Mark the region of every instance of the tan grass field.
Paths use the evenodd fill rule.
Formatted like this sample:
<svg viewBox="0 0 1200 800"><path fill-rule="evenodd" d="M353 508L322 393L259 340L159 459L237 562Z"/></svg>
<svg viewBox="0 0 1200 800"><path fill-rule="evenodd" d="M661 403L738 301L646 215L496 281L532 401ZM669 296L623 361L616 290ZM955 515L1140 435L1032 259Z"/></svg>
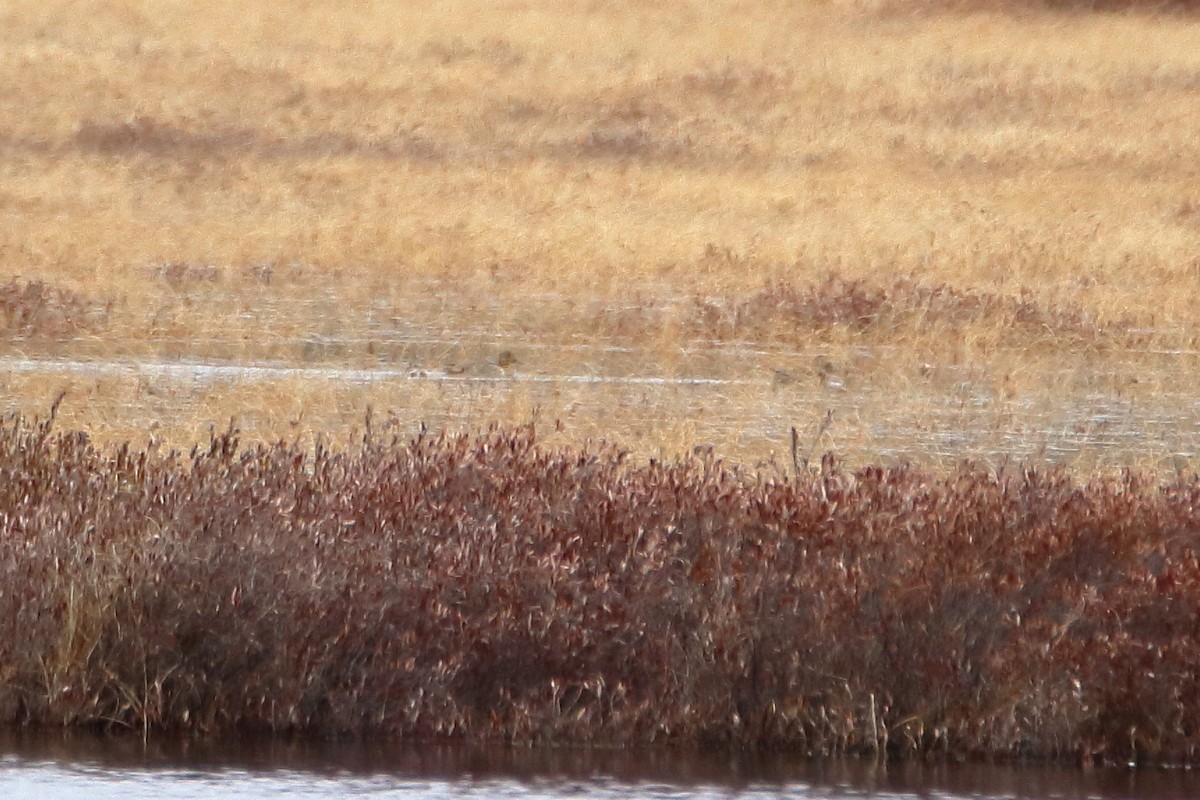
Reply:
<svg viewBox="0 0 1200 800"><path fill-rule="evenodd" d="M0 3L0 285L0 354L8 359L291 365L311 371L285 377L177 380L150 372L0 371L5 410L36 413L67 389L59 420L105 439L157 437L184 446L231 419L251 437L342 436L361 423L368 405L400 429L534 422L549 439L615 438L640 454L670 455L701 444L746 462L786 461L792 425L809 437L828 409L836 420L819 442L851 460L1043 457L1097 467L1141 463L1178 468L1197 456L1200 406L1194 381L1200 312L1200 18L1186 11L1057 9L1038 3L927 3L892 0L641 2L184 3L145 2ZM358 382L330 379L312 370L352 368L397 370L413 377ZM721 385L605 383L608 378L720 378Z"/></svg>

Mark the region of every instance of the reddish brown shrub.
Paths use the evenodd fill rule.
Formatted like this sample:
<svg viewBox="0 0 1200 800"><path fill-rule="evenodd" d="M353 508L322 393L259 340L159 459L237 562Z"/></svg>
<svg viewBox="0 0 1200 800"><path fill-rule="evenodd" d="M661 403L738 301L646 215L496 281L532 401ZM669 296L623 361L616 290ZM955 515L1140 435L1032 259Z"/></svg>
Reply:
<svg viewBox="0 0 1200 800"><path fill-rule="evenodd" d="M1078 483L1067 472L1009 468L998 474L967 464L945 478L902 467L844 471L827 455L819 478L791 482L755 477L710 457L634 465L609 446L549 452L525 429L387 443L370 437L344 454L281 444L241 449L232 430L191 454L95 449L84 436L17 419L0 429L0 717L11 723L101 725L150 731L251 729L611 743L671 741L794 748L812 754L872 751L1195 761L1200 713L1200 516L1200 480L1160 485L1130 474Z"/></svg>

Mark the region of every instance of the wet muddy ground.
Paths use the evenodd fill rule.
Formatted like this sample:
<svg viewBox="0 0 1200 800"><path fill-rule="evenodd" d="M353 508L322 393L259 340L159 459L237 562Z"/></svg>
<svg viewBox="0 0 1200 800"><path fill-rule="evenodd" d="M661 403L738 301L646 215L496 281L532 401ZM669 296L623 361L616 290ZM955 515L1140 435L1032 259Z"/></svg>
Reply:
<svg viewBox="0 0 1200 800"><path fill-rule="evenodd" d="M943 468L963 459L1061 464L1085 470L1140 467L1168 475L1195 469L1200 448L1200 355L1187 336L1163 331L1103 331L1074 338L1063 332L1005 334L991 329L929 333L876 320L862 330L775 329L743 321L757 338L738 338L731 307L693 297L584 299L550 292L523 297L519 306L435 282L377 298L343 296L348 289L241 284L215 268L205 280L146 276L165 288L157 304L117 306L109 323L67 336L19 335L0 350L0 387L12 412L43 413L60 391L67 391L61 419L98 437L143 441L150 436L183 448L232 423L250 438L276 439L307 435L337 440L362 428L368 407L388 431L407 436L426 428L470 431L492 424L534 424L542 438L566 443L602 437L641 457L673 458L699 446L746 465L793 472L792 429L800 458L832 451L850 465L903 461Z"/></svg>

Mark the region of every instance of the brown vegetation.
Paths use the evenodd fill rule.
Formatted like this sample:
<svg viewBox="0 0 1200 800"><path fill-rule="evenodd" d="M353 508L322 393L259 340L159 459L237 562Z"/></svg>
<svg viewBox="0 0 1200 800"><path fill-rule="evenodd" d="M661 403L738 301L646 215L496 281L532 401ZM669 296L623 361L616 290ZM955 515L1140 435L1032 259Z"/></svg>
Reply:
<svg viewBox="0 0 1200 800"><path fill-rule="evenodd" d="M20 281L13 279L0 286L0 337L16 340L41 339L59 340L98 330L103 324L111 311L111 304L100 304L90 300L73 291L41 281Z"/></svg>
<svg viewBox="0 0 1200 800"><path fill-rule="evenodd" d="M35 409L65 385L70 433L9 414L0 440L0 720L202 732L240 728L549 741L714 741L812 752L982 753L1196 761L1198 572L1193 392L1199 310L1200 27L1152 0L834 0L828 3L495 2L264 5L90 0L9 5L0 68L0 348L53 358L0 373L7 411ZM366 404L388 409L391 428L476 429L490 420L555 422L552 448L526 428L364 443L341 453L299 443L356 425ZM861 470L825 461L819 477L784 478L773 466L792 424L834 418L824 440ZM1133 456L1178 474L1173 481L994 465L1039 448L1049 461L1083 456L1108 468ZM194 442L211 420L233 416L256 444L241 448L231 432L190 454L97 441ZM310 372L233 380L185 372L189 363L312 365ZM319 376L326 366L378 367L417 379L354 383ZM726 380L705 390L606 379ZM911 452L931 469L863 466ZM582 441L599 432L624 442L638 458ZM949 468L968 447L993 465ZM713 458L733 451L759 475ZM644 455L691 451L681 462Z"/></svg>
<svg viewBox="0 0 1200 800"><path fill-rule="evenodd" d="M1093 12L1194 13L1197 9L1196 0L881 0L881 10L896 13L978 12L985 11L1008 13L1048 10L1068 13Z"/></svg>
<svg viewBox="0 0 1200 800"><path fill-rule="evenodd" d="M708 340L748 339L757 341L811 339L813 335L827 335L831 330L873 334L878 339L938 334L948 335L969 326L998 331L1005 342L1028 345L1042 337L1058 345L1110 342L1128 345L1136 341L1129 318L1114 324L1097 322L1081 309L1040 303L1028 289L1015 297L942 285L925 285L911 278L899 279L889 286L830 274L805 288L781 281L741 300L695 299L693 317L683 322L688 334Z"/></svg>
<svg viewBox="0 0 1200 800"><path fill-rule="evenodd" d="M146 331L136 311L160 311L157 287L140 279L146 263L309 264L303 288L310 296L328 288L402 303L421 280L445 278L484 307L494 297L536 319L530 290L559 289L585 301L595 296L737 293L783 278L805 284L833 268L847 278L887 285L898 275L916 274L922 283L1015 296L1025 286L1050 305L1070 299L1097 318L1154 312L1160 325L1185 326L1196 322L1195 255L1200 230L1185 209L1195 202L1197 42L1193 17L1174 14L1102 14L1048 9L1042 0L856 0L764 6L736 2L500 4L482 15L474 2L378 4L352 11L326 1L283 11L205 0L201 19L161 0L136 0L122 10L90 0L84 13L60 14L50 6L14 6L5 23L12 47L0 56L0 108L5 114L0 276L33 275L78 289L86 280L104 295L131 298L122 326L135 339ZM693 269L709 245L744 255L741 261ZM778 275L775 266L794 264L806 274Z"/></svg>
<svg viewBox="0 0 1200 800"><path fill-rule="evenodd" d="M236 729L569 742L704 742L794 748L804 752L1041 756L1124 761L1195 760L1199 720L1200 482L1194 476L1159 485L1131 473L1079 484L1068 474L1013 466L992 472L967 464L944 478L903 467L844 471L828 456L819 475L792 480L752 475L708 456L635 465L608 445L553 451L540 447L529 429L389 442L368 434L348 453L282 444L241 449L232 430L191 453L92 448L85 435L15 418L0 432L0 563L5 579L0 620L0 719L32 724L210 732Z"/></svg>

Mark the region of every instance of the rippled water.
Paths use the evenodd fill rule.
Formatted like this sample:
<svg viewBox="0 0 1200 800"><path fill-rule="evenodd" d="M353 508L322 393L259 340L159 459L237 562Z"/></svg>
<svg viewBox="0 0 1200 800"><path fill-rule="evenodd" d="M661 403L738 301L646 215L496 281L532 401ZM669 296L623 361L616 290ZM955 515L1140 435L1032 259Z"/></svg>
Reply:
<svg viewBox="0 0 1200 800"><path fill-rule="evenodd" d="M1075 769L1070 767L939 764L888 765L858 761L809 762L787 755L756 756L652 750L630 751L484 748L461 745L389 746L366 744L285 743L259 740L205 744L172 743L143 745L139 740L91 736L11 735L0 737L0 796L14 800L138 798L330 798L355 797L420 799L517 797L528 798L781 798L814 799L853 798L965 800L969 798L1025 798L1171 800L1200 797L1200 776L1188 770Z"/></svg>

